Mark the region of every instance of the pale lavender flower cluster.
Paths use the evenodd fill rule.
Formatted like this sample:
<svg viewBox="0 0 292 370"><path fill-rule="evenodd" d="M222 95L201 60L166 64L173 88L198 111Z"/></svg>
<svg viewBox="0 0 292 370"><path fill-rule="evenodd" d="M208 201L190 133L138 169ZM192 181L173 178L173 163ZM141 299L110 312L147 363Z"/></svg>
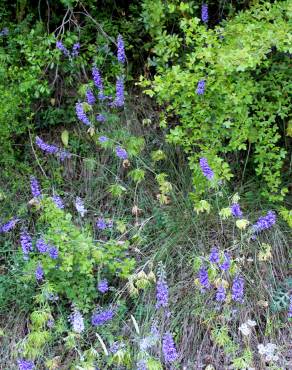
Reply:
<svg viewBox="0 0 292 370"><path fill-rule="evenodd" d="M98 310L92 315L91 322L93 326L100 326L111 320L114 316L114 311L110 309L109 309L102 311Z"/></svg>
<svg viewBox="0 0 292 370"><path fill-rule="evenodd" d="M98 219L96 223L96 227L100 230L105 230L107 228L111 228L113 225L113 221L109 220L111 221L107 221L103 218L102 217L98 218Z"/></svg>
<svg viewBox="0 0 292 370"><path fill-rule="evenodd" d="M96 101L95 97L91 89L88 88L86 92L86 96L87 102L89 105L94 105Z"/></svg>
<svg viewBox="0 0 292 370"><path fill-rule="evenodd" d="M123 76L121 76L117 78L116 83L116 96L114 101L111 105L114 107L122 107L124 104L124 80Z"/></svg>
<svg viewBox="0 0 292 370"><path fill-rule="evenodd" d="M32 239L28 232L26 231L22 231L20 234L20 242L22 249L25 261L26 260L28 260L29 253L33 250L32 243Z"/></svg>
<svg viewBox="0 0 292 370"><path fill-rule="evenodd" d="M207 4L203 4L201 8L201 18L204 23L207 23L209 18L208 11L208 6Z"/></svg>
<svg viewBox="0 0 292 370"><path fill-rule="evenodd" d="M219 266L222 271L228 271L230 267L231 263L231 259L229 254L227 253L229 252L224 252L224 261Z"/></svg>
<svg viewBox="0 0 292 370"><path fill-rule="evenodd" d="M137 365L137 369L135 370L148 370L147 364L145 360L143 359L142 359L138 361L136 367Z"/></svg>
<svg viewBox="0 0 292 370"><path fill-rule="evenodd" d="M79 334L84 331L84 319L82 315L78 310L74 310L74 311L70 316L70 321L74 332L79 333Z"/></svg>
<svg viewBox="0 0 292 370"><path fill-rule="evenodd" d="M33 370L35 367L34 363L31 361L23 359L20 359L16 362L18 362L18 369L21 370Z"/></svg>
<svg viewBox="0 0 292 370"><path fill-rule="evenodd" d="M98 140L100 143L104 143L108 141L108 138L105 136L100 136L98 139Z"/></svg>
<svg viewBox="0 0 292 370"><path fill-rule="evenodd" d="M77 211L81 216L81 217L85 217L84 216L87 211L85 208L83 200L79 197L77 197L75 201L75 207Z"/></svg>
<svg viewBox="0 0 292 370"><path fill-rule="evenodd" d="M41 197L41 193L39 184L37 180L34 176L31 176L30 179L31 192L34 198L39 198Z"/></svg>
<svg viewBox="0 0 292 370"><path fill-rule="evenodd" d="M164 334L162 344L162 349L165 361L168 363L170 363L176 361L178 357L178 355L173 338L170 332L168 332Z"/></svg>
<svg viewBox="0 0 292 370"><path fill-rule="evenodd" d="M260 217L257 221L253 226L253 228L254 232L258 233L273 226L275 224L276 220L276 216L275 212L271 211L268 211L266 216Z"/></svg>
<svg viewBox="0 0 292 370"><path fill-rule="evenodd" d="M164 308L168 306L169 293L168 292L168 287L166 279L164 267L161 263L159 266L158 274L158 278L156 286L156 307L158 310L161 306L162 307Z"/></svg>
<svg viewBox="0 0 292 370"><path fill-rule="evenodd" d="M89 126L92 124L86 115L85 111L84 113L83 104L79 102L77 103L76 104L76 114L79 120L85 124L85 125Z"/></svg>
<svg viewBox="0 0 292 370"><path fill-rule="evenodd" d="M202 79L200 80L199 81L197 86L196 93L199 95L203 95L205 91L205 81L206 80Z"/></svg>
<svg viewBox="0 0 292 370"><path fill-rule="evenodd" d="M224 287L223 286L219 286L217 289L216 296L216 301L219 302L224 302L226 298L226 291Z"/></svg>
<svg viewBox="0 0 292 370"><path fill-rule="evenodd" d="M62 209L64 209L64 204L62 198L58 195L54 195L52 198L53 201L57 208Z"/></svg>
<svg viewBox="0 0 292 370"><path fill-rule="evenodd" d="M288 318L292 318L292 293L290 296L289 307L288 314Z"/></svg>
<svg viewBox="0 0 292 370"><path fill-rule="evenodd" d="M202 287L202 291L205 291L205 289L209 289L210 288L210 284L207 270L203 267L200 267L198 275L199 281Z"/></svg>
<svg viewBox="0 0 292 370"><path fill-rule="evenodd" d="M116 155L121 159L126 160L128 158L128 154L126 150L119 146L117 146L116 149Z"/></svg>
<svg viewBox="0 0 292 370"><path fill-rule="evenodd" d="M206 158L202 157L199 162L200 164L200 166L204 176L209 180L212 180L214 177L214 173L210 167Z"/></svg>
<svg viewBox="0 0 292 370"><path fill-rule="evenodd" d="M214 247L213 247L210 252L209 259L210 262L213 263L219 263L220 258L218 248Z"/></svg>
<svg viewBox="0 0 292 370"><path fill-rule="evenodd" d="M237 275L234 279L233 281L232 288L232 299L235 301L243 303L244 289L244 280L241 276Z"/></svg>
<svg viewBox="0 0 292 370"><path fill-rule="evenodd" d="M99 281L98 286L98 291L104 294L105 293L109 290L108 282L107 279L102 279L104 280Z"/></svg>
<svg viewBox="0 0 292 370"><path fill-rule="evenodd" d="M37 250L41 253L46 253L48 251L49 247L49 245L41 238L36 241L36 246Z"/></svg>
<svg viewBox="0 0 292 370"><path fill-rule="evenodd" d="M35 276L37 281L39 281L43 280L44 276L44 272L41 264L39 263L35 271Z"/></svg>
<svg viewBox="0 0 292 370"><path fill-rule="evenodd" d="M94 83L98 90L98 95L99 99L103 99L104 97L103 87L103 83L101 75L98 69L99 68L93 67L92 72L93 79Z"/></svg>
<svg viewBox="0 0 292 370"><path fill-rule="evenodd" d="M242 217L242 212L240 208L240 205L237 203L233 203L235 204L232 204L230 208L231 210L232 215L236 218L238 218Z"/></svg>
<svg viewBox="0 0 292 370"><path fill-rule="evenodd" d="M118 35L117 41L117 45L118 49L117 56L118 61L122 64L124 64L126 59L125 51L124 47L124 43L123 39L121 35Z"/></svg>
<svg viewBox="0 0 292 370"><path fill-rule="evenodd" d="M13 218L6 223L0 226L0 233L6 233L14 229L17 223L18 221L19 223L19 219Z"/></svg>

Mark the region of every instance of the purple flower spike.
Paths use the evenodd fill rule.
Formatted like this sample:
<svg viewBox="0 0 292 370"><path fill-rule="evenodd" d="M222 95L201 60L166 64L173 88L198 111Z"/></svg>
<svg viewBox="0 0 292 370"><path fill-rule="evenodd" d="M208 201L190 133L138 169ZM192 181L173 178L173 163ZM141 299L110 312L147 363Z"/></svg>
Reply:
<svg viewBox="0 0 292 370"><path fill-rule="evenodd" d="M99 292L104 293L106 293L109 289L108 285L108 281L105 279L101 280L98 284L98 288Z"/></svg>
<svg viewBox="0 0 292 370"><path fill-rule="evenodd" d="M105 136L100 136L98 139L98 140L100 143L104 143L108 141L108 138Z"/></svg>
<svg viewBox="0 0 292 370"><path fill-rule="evenodd" d="M176 361L178 357L178 355L173 338L171 334L171 333L168 332L164 334L162 344L162 349L164 357L166 363L170 363Z"/></svg>
<svg viewBox="0 0 292 370"><path fill-rule="evenodd" d="M30 179L31 192L34 198L39 198L41 197L41 193L38 181L37 180L34 176L31 176Z"/></svg>
<svg viewBox="0 0 292 370"><path fill-rule="evenodd" d="M107 226L106 222L103 218L99 218L96 223L96 227L100 230L103 230L107 228Z"/></svg>
<svg viewBox="0 0 292 370"><path fill-rule="evenodd" d="M55 247L50 247L49 252L50 257L53 259L57 259L58 257L58 249Z"/></svg>
<svg viewBox="0 0 292 370"><path fill-rule="evenodd" d="M244 279L240 276L236 276L233 281L232 290L232 298L234 301L242 303L243 302L244 290Z"/></svg>
<svg viewBox="0 0 292 370"><path fill-rule="evenodd" d="M100 72L99 71L96 67L93 67L92 72L93 79L94 83L97 88L99 93L98 94L99 99L103 99L104 97L103 88L103 84Z"/></svg>
<svg viewBox="0 0 292 370"><path fill-rule="evenodd" d="M44 142L41 138L37 136L35 140L36 145L43 151L48 154L55 154L57 153L59 149L58 147L54 145L50 145Z"/></svg>
<svg viewBox="0 0 292 370"><path fill-rule="evenodd" d="M136 367L137 365L137 369L135 370L148 370L147 363L144 359L142 359L138 361Z"/></svg>
<svg viewBox="0 0 292 370"><path fill-rule="evenodd" d="M74 310L74 311L70 316L70 321L72 325L73 329L73 331L80 334L80 333L84 331L85 326L84 325L84 319L82 315L78 310Z"/></svg>
<svg viewBox="0 0 292 370"><path fill-rule="evenodd" d="M214 173L210 167L206 158L202 157L201 159L200 157L200 166L204 176L209 180L212 180L214 177Z"/></svg>
<svg viewBox="0 0 292 370"><path fill-rule="evenodd" d="M117 78L116 83L116 97L114 101L111 105L115 107L122 107L124 104L124 80L123 76L121 76Z"/></svg>
<svg viewBox="0 0 292 370"><path fill-rule="evenodd" d="M87 89L86 94L86 98L89 105L94 105L96 100L94 95L91 89Z"/></svg>
<svg viewBox="0 0 292 370"><path fill-rule="evenodd" d="M121 159L126 160L128 158L128 154L125 149L124 149L119 146L117 147L116 148L116 155Z"/></svg>
<svg viewBox="0 0 292 370"><path fill-rule="evenodd" d="M224 302L226 298L226 291L224 287L223 286L219 286L216 293L216 301L219 302Z"/></svg>
<svg viewBox="0 0 292 370"><path fill-rule="evenodd" d="M100 326L113 319L114 314L113 310L109 309L108 310L100 311L96 311L92 316L91 322L93 326Z"/></svg>
<svg viewBox="0 0 292 370"><path fill-rule="evenodd" d="M208 13L208 6L207 4L203 4L201 10L201 18L204 23L207 23L209 18Z"/></svg>
<svg viewBox="0 0 292 370"><path fill-rule="evenodd" d="M62 198L58 195L54 195L52 198L53 202L55 203L56 207L60 209L64 209L64 204Z"/></svg>
<svg viewBox="0 0 292 370"><path fill-rule="evenodd" d="M124 42L122 37L120 34L117 39L118 52L117 55L118 61L122 64L124 64L126 59L124 46Z"/></svg>
<svg viewBox="0 0 292 370"><path fill-rule="evenodd" d="M210 288L210 284L207 270L203 267L201 267L199 271L199 280L202 287L202 291L203 291Z"/></svg>
<svg viewBox="0 0 292 370"><path fill-rule="evenodd" d="M231 259L229 254L226 252L224 252L224 259L223 263L219 266L222 271L228 271L230 267L231 263Z"/></svg>
<svg viewBox="0 0 292 370"><path fill-rule="evenodd" d="M202 79L200 80L199 81L197 86L196 93L199 95L203 95L205 91L205 81L206 80Z"/></svg>
<svg viewBox="0 0 292 370"><path fill-rule="evenodd" d="M57 41L56 43L56 47L65 55L63 56L67 56L67 58L70 54L66 47L65 47L61 41Z"/></svg>
<svg viewBox="0 0 292 370"><path fill-rule="evenodd" d="M33 247L32 246L32 239L28 232L26 231L22 231L20 235L20 242L22 249L25 261L26 260L28 260L28 256L30 251L32 251Z"/></svg>
<svg viewBox="0 0 292 370"><path fill-rule="evenodd" d="M72 48L72 50L71 54L72 58L77 57L79 54L80 47L80 43L75 43Z"/></svg>
<svg viewBox="0 0 292 370"><path fill-rule="evenodd" d="M215 247L214 246L211 250L209 258L209 261L212 263L219 263L220 258L219 257L219 252L217 248Z"/></svg>
<svg viewBox="0 0 292 370"><path fill-rule="evenodd" d="M253 225L253 228L254 232L258 233L273 226L275 224L276 220L276 214L272 211L268 211L266 216L261 217L257 220L256 224Z"/></svg>
<svg viewBox="0 0 292 370"><path fill-rule="evenodd" d="M18 369L21 370L31 370L35 369L35 366L33 362L28 360L20 359L16 362L18 362Z"/></svg>
<svg viewBox="0 0 292 370"><path fill-rule="evenodd" d="M238 203L234 203L230 208L231 208L231 212L234 217L238 218L242 217L242 212L240 208L240 205Z"/></svg>
<svg viewBox="0 0 292 370"><path fill-rule="evenodd" d="M156 286L156 307L157 309L161 307L163 307L164 308L168 306L168 286L164 276L160 275Z"/></svg>
<svg viewBox="0 0 292 370"><path fill-rule="evenodd" d="M48 250L48 246L43 239L38 239L36 242L36 246L37 250L41 253L46 253Z"/></svg>
<svg viewBox="0 0 292 370"><path fill-rule="evenodd" d="M10 220L6 223L1 226L0 227L0 233L6 233L14 229L16 225L19 220L19 219L14 218Z"/></svg>
<svg viewBox="0 0 292 370"><path fill-rule="evenodd" d="M288 314L288 318L292 318L292 295L291 293L290 298L289 307Z"/></svg>
<svg viewBox="0 0 292 370"><path fill-rule="evenodd" d="M0 33L0 36L7 36L9 33L9 31L7 27L4 27Z"/></svg>
<svg viewBox="0 0 292 370"><path fill-rule="evenodd" d="M81 103L76 103L76 112L78 119L86 125L89 126L91 125L91 123L85 113L83 108L83 104Z"/></svg>
<svg viewBox="0 0 292 370"><path fill-rule="evenodd" d="M42 267L41 264L39 264L35 271L35 276L37 281L39 281L43 280L44 276L44 272Z"/></svg>
<svg viewBox="0 0 292 370"><path fill-rule="evenodd" d="M97 114L99 115L96 115L96 120L99 122L105 122L106 120L105 116L101 114Z"/></svg>

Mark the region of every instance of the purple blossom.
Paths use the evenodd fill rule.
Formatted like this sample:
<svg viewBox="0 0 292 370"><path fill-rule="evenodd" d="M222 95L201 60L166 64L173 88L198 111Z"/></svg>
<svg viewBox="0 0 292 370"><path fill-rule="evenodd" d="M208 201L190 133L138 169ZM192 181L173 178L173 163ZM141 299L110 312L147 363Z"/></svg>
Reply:
<svg viewBox="0 0 292 370"><path fill-rule="evenodd" d="M96 115L96 120L99 122L105 122L106 120L105 116L101 114L97 114L99 115Z"/></svg>
<svg viewBox="0 0 292 370"><path fill-rule="evenodd" d="M208 5L206 4L202 4L201 11L201 18L204 23L207 23L209 18L208 13Z"/></svg>
<svg viewBox="0 0 292 370"><path fill-rule="evenodd" d="M113 319L114 314L113 310L110 309L102 311L98 310L92 315L91 322L93 326L100 326Z"/></svg>
<svg viewBox="0 0 292 370"><path fill-rule="evenodd" d="M117 78L116 83L116 96L114 101L111 105L114 107L122 107L124 104L124 80L123 76L121 76Z"/></svg>
<svg viewBox="0 0 292 370"><path fill-rule="evenodd" d="M126 150L119 146L117 147L116 148L116 155L121 159L126 160L128 158L128 154Z"/></svg>
<svg viewBox="0 0 292 370"><path fill-rule="evenodd" d="M88 88L86 92L86 98L89 105L94 105L96 101L95 97L91 89Z"/></svg>
<svg viewBox="0 0 292 370"><path fill-rule="evenodd" d="M85 326L84 325L84 319L82 315L78 310L74 310L74 311L70 316L70 321L73 328L73 331L80 334L80 333L84 331Z"/></svg>
<svg viewBox="0 0 292 370"><path fill-rule="evenodd" d="M39 198L41 197L41 193L38 181L37 180L34 176L31 176L30 179L31 192L34 198Z"/></svg>
<svg viewBox="0 0 292 370"><path fill-rule="evenodd" d="M224 259L223 263L219 266L222 271L228 271L230 267L231 263L231 259L229 254L226 252L224 252Z"/></svg>
<svg viewBox="0 0 292 370"><path fill-rule="evenodd" d="M56 47L66 56L68 57L70 54L68 50L63 44L61 41L57 41L56 43Z"/></svg>
<svg viewBox="0 0 292 370"><path fill-rule="evenodd" d="M214 247L213 247L210 252L209 261L212 263L219 263L219 253L218 248Z"/></svg>
<svg viewBox="0 0 292 370"><path fill-rule="evenodd" d="M32 251L33 247L32 246L32 239L28 232L26 231L22 231L20 235L20 242L22 249L25 261L26 260L28 259L29 252Z"/></svg>
<svg viewBox="0 0 292 370"><path fill-rule="evenodd" d="M158 274L159 275L156 286L156 307L158 310L161 306L162 307L164 308L168 306L168 295L169 295L168 291L168 287L165 274L164 268L162 264L160 264Z"/></svg>
<svg viewBox="0 0 292 370"><path fill-rule="evenodd" d="M243 303L244 287L244 279L240 276L236 276L233 281L232 288L232 299L235 301Z"/></svg>
<svg viewBox="0 0 292 370"><path fill-rule="evenodd" d="M9 31L7 27L4 27L0 33L0 36L7 36L9 33Z"/></svg>
<svg viewBox="0 0 292 370"><path fill-rule="evenodd" d="M86 115L83 108L83 104L81 103L76 103L76 112L78 119L86 125L89 126L92 124Z"/></svg>
<svg viewBox="0 0 292 370"><path fill-rule="evenodd" d="M226 298L226 291L224 287L223 286L219 286L217 289L216 296L216 301L219 302L224 302Z"/></svg>
<svg viewBox="0 0 292 370"><path fill-rule="evenodd" d="M85 217L84 216L87 211L85 208L83 200L79 197L77 197L75 201L75 207L78 212L81 216L81 217Z"/></svg>
<svg viewBox="0 0 292 370"><path fill-rule="evenodd" d="M48 328L53 328L55 324L55 323L54 319L50 319L46 322L48 323L46 324Z"/></svg>
<svg viewBox="0 0 292 370"><path fill-rule="evenodd" d="M136 367L137 365L137 369L135 370L148 370L147 364L146 360L142 359L138 361Z"/></svg>
<svg viewBox="0 0 292 370"><path fill-rule="evenodd" d="M206 80L202 79L200 80L199 81L197 86L196 93L199 95L203 95L205 91L205 81Z"/></svg>
<svg viewBox="0 0 292 370"><path fill-rule="evenodd" d="M21 370L33 370L35 367L34 363L32 361L21 359L20 359L16 362L18 362L18 369Z"/></svg>
<svg viewBox="0 0 292 370"><path fill-rule="evenodd" d="M96 226L99 230L103 230L107 228L107 225L105 219L101 218L98 218L97 223L96 221Z"/></svg>
<svg viewBox="0 0 292 370"><path fill-rule="evenodd" d="M240 205L238 203L234 203L230 208L231 208L231 212L234 217L238 218L242 217L242 212L240 208Z"/></svg>
<svg viewBox="0 0 292 370"><path fill-rule="evenodd" d="M104 279L100 281L99 280L98 287L99 292L104 293L105 293L109 290L108 281L105 279Z"/></svg>
<svg viewBox="0 0 292 370"><path fill-rule="evenodd" d="M43 280L44 276L44 272L41 264L39 262L39 264L36 269L35 272L35 276L37 281L39 281Z"/></svg>
<svg viewBox="0 0 292 370"><path fill-rule="evenodd" d="M47 245L43 239L38 239L36 242L36 246L37 250L41 253L45 253L47 252L49 247L48 244Z"/></svg>
<svg viewBox="0 0 292 370"><path fill-rule="evenodd" d="M199 270L199 279L200 283L203 288L202 290L208 289L210 288L210 284L207 270L203 267L202 266Z"/></svg>
<svg viewBox="0 0 292 370"><path fill-rule="evenodd" d="M54 195L52 198L53 201L57 208L62 209L64 209L64 204L62 198L58 195Z"/></svg>
<svg viewBox="0 0 292 370"><path fill-rule="evenodd" d="M122 64L124 64L126 59L124 46L124 42L122 36L120 35L118 35L117 42L118 51L117 54L118 61Z"/></svg>
<svg viewBox="0 0 292 370"><path fill-rule="evenodd" d="M275 212L271 211L268 211L266 215L267 216L260 217L257 221L253 226L253 230L257 233L258 233L273 226L275 224L276 220L276 216Z"/></svg>
<svg viewBox="0 0 292 370"><path fill-rule="evenodd" d="M110 346L109 351L114 354L118 352L120 349L124 347L124 344L116 341L117 342L113 342Z"/></svg>
<svg viewBox="0 0 292 370"><path fill-rule="evenodd" d="M73 45L71 54L72 58L77 57L79 53L80 45L79 41L78 43L76 43Z"/></svg>
<svg viewBox="0 0 292 370"><path fill-rule="evenodd" d="M14 229L17 223L18 221L19 223L19 219L13 218L6 223L1 226L0 227L0 233L6 233Z"/></svg>
<svg viewBox="0 0 292 370"><path fill-rule="evenodd" d="M201 159L200 157L200 166L204 176L209 180L212 180L214 176L214 173L210 167L206 158L202 157Z"/></svg>
<svg viewBox="0 0 292 370"><path fill-rule="evenodd" d="M57 152L57 157L63 162L65 159L70 158L71 158L71 153L69 153L69 152L65 150L59 149L58 154Z"/></svg>
<svg viewBox="0 0 292 370"><path fill-rule="evenodd" d="M57 259L58 257L58 249L56 247L52 246L51 248L50 246L49 252L49 256L53 259Z"/></svg>
<svg viewBox="0 0 292 370"><path fill-rule="evenodd" d="M38 147L43 151L48 154L56 154L59 150L59 148L58 147L54 145L50 145L44 142L41 138L37 136L35 139L35 142Z"/></svg>
<svg viewBox="0 0 292 370"><path fill-rule="evenodd" d="M290 294L289 308L288 313L288 318L292 318L292 294Z"/></svg>
<svg viewBox="0 0 292 370"><path fill-rule="evenodd" d="M100 136L98 139L98 140L100 143L104 143L108 141L108 138L105 136Z"/></svg>
<svg viewBox="0 0 292 370"><path fill-rule="evenodd" d="M92 73L94 83L97 88L99 93L98 94L99 99L103 99L104 98L103 85L103 84L100 72L99 72L98 68L94 67L93 66Z"/></svg>
<svg viewBox="0 0 292 370"><path fill-rule="evenodd" d="M168 363L176 361L178 357L178 355L173 338L171 334L171 333L168 332L164 334L162 344L162 349L165 361Z"/></svg>

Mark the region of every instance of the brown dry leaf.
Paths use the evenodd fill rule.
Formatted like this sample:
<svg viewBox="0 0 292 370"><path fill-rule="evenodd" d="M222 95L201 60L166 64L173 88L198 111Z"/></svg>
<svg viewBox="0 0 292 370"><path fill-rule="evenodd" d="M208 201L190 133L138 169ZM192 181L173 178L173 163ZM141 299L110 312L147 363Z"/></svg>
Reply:
<svg viewBox="0 0 292 370"><path fill-rule="evenodd" d="M130 161L127 159L125 160L123 160L122 164L123 168L129 168L131 165Z"/></svg>

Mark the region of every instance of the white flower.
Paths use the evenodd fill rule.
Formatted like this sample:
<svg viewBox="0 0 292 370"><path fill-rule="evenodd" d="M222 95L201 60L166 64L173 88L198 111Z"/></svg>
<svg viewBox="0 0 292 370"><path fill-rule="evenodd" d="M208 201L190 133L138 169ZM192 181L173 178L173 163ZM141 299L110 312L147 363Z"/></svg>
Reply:
<svg viewBox="0 0 292 370"><path fill-rule="evenodd" d="M83 200L79 197L77 197L75 203L75 205L76 209L81 216L81 217L85 217L84 216L87 211L84 206Z"/></svg>
<svg viewBox="0 0 292 370"><path fill-rule="evenodd" d="M244 323L239 327L239 330L243 335L247 336L251 333L251 329L250 328L247 324L248 323Z"/></svg>
<svg viewBox="0 0 292 370"><path fill-rule="evenodd" d="M247 320L246 324L251 327L253 327L257 325L255 321L251 320Z"/></svg>
<svg viewBox="0 0 292 370"><path fill-rule="evenodd" d="M279 357L277 353L274 352L277 350L277 345L276 345L272 343L267 343L266 345L260 344L257 346L259 354L263 356L264 356L266 362L274 361L278 361L279 359Z"/></svg>

